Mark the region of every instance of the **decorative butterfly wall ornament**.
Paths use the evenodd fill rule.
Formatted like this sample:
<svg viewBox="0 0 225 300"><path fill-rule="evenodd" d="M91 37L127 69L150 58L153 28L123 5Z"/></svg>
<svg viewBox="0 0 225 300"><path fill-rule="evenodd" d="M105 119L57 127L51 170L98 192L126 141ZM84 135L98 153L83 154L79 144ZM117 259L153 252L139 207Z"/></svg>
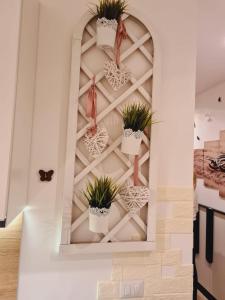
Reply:
<svg viewBox="0 0 225 300"><path fill-rule="evenodd" d="M54 172L53 170L45 171L41 169L40 171L39 169L40 181L45 181L50 182L52 179L52 175L53 177Z"/></svg>

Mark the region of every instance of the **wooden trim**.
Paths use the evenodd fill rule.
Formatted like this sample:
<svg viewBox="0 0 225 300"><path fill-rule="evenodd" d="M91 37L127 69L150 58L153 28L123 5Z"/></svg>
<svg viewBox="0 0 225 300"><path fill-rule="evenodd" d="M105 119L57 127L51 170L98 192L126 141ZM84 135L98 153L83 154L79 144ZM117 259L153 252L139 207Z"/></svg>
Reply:
<svg viewBox="0 0 225 300"><path fill-rule="evenodd" d="M132 252L141 251L139 252L153 251L155 248L155 243L151 242L142 241L138 241L136 242L117 242L109 243L111 242L105 243L96 243L78 244L64 245L60 245L59 252L62 255L67 255L86 254L90 254L97 253L101 254L104 253L117 253L121 252L121 250L124 252Z"/></svg>
<svg viewBox="0 0 225 300"><path fill-rule="evenodd" d="M80 68L81 44L81 40L75 39L74 41L73 39L72 52L71 77L70 90L68 112L68 117L67 140L66 154L65 169L64 186L63 199L64 203L63 204L62 233L61 238L61 244L70 244L71 234L72 203L73 195L73 189L74 167L74 155L76 147L76 141L73 137L77 127L77 116L79 93L79 77L75 74L79 74Z"/></svg>

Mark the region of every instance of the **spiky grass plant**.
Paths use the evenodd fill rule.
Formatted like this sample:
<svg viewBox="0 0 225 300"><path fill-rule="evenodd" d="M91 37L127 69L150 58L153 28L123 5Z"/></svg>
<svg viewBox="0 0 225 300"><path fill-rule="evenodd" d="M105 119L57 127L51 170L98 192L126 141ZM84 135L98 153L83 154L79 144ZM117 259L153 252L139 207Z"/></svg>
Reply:
<svg viewBox="0 0 225 300"><path fill-rule="evenodd" d="M131 129L134 131L138 131L138 130L142 131L147 127L151 126L154 123L153 118L153 114L146 105L142 104L138 103L140 104L132 104L128 105L124 108L122 112L124 124L124 129Z"/></svg>
<svg viewBox="0 0 225 300"><path fill-rule="evenodd" d="M109 20L116 19L118 22L123 13L125 13L127 5L125 0L99 0L99 4L95 5L93 9L90 9L90 12L99 19L104 17Z"/></svg>
<svg viewBox="0 0 225 300"><path fill-rule="evenodd" d="M89 202L89 206L101 209L101 208L105 208L109 209L111 206L112 202L114 202L116 196L119 190L119 187L114 183L113 182L111 178L107 177L101 177L95 179L94 183L89 182L88 184L85 192L83 192L84 196L87 200Z"/></svg>

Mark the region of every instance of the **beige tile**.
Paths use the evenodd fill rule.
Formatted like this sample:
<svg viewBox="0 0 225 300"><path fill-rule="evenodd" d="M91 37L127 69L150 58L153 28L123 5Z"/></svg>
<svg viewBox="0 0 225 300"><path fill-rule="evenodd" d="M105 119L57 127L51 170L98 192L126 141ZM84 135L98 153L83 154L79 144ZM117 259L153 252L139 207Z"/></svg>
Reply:
<svg viewBox="0 0 225 300"><path fill-rule="evenodd" d="M110 299L114 298L119 297L119 282L109 281L105 281L103 282L99 282L98 285L98 299L101 300L106 299Z"/></svg>
<svg viewBox="0 0 225 300"><path fill-rule="evenodd" d="M156 249L157 251L168 250L170 248L171 240L170 235L168 234L156 234Z"/></svg>
<svg viewBox="0 0 225 300"><path fill-rule="evenodd" d="M193 265L185 265L181 266L178 266L176 270L176 276L181 277L192 276L193 272Z"/></svg>
<svg viewBox="0 0 225 300"><path fill-rule="evenodd" d="M162 265L170 266L173 265L177 265L181 263L181 261L182 255L181 250L169 250L162 253Z"/></svg>
<svg viewBox="0 0 225 300"><path fill-rule="evenodd" d="M123 279L126 280L130 280L148 279L152 278L154 279L158 278L158 280L160 280L161 274L161 265L156 265L152 264L154 265L131 265L123 266Z"/></svg>
<svg viewBox="0 0 225 300"><path fill-rule="evenodd" d="M193 201L193 189L191 188L186 188L178 187L180 188L172 187L160 187L159 189L158 196L158 200L161 201Z"/></svg>
<svg viewBox="0 0 225 300"><path fill-rule="evenodd" d="M189 218L188 219L180 218L173 218L169 219L165 219L159 220L157 222L157 233L159 234L161 234L166 233L164 234L173 233L192 233L193 229L193 219Z"/></svg>
<svg viewBox="0 0 225 300"><path fill-rule="evenodd" d="M122 267L118 265L113 265L111 278L113 281L117 281L122 279Z"/></svg>
<svg viewBox="0 0 225 300"><path fill-rule="evenodd" d="M188 201L178 201L173 203L172 213L174 218L192 218L193 214L193 205L192 201L186 202Z"/></svg>
<svg viewBox="0 0 225 300"><path fill-rule="evenodd" d="M148 253L144 252L142 253L127 253L115 255L113 257L113 264L116 265L145 265L160 264L161 262L161 253L159 252L152 252Z"/></svg>
<svg viewBox="0 0 225 300"><path fill-rule="evenodd" d="M171 294L159 295L161 294L157 295L154 295L152 298L152 300L192 300L192 293L184 293L180 294Z"/></svg>
<svg viewBox="0 0 225 300"><path fill-rule="evenodd" d="M192 278L188 278L183 277L179 278L168 278L160 280L156 279L155 280L151 278L150 280L146 280L145 283L145 296L149 296L157 294L161 295L176 294L180 295L178 294L186 293L188 294L192 292L193 283L192 282Z"/></svg>

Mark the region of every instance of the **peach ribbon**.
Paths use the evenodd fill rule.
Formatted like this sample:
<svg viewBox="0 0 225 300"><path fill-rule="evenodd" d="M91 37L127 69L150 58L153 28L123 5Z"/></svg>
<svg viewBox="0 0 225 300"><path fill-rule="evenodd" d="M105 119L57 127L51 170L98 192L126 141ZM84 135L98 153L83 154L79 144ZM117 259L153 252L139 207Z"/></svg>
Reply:
<svg viewBox="0 0 225 300"><path fill-rule="evenodd" d="M121 19L120 18L119 23L117 29L115 45L115 53L116 63L119 68L120 60L120 50L122 42L122 40L126 39L127 37L127 33L125 25L123 20Z"/></svg>
<svg viewBox="0 0 225 300"><path fill-rule="evenodd" d="M134 162L134 177L133 175L134 186L138 186L139 184L138 174L138 170L139 166L138 167L139 163L138 165L139 161L139 155L135 155Z"/></svg>
<svg viewBox="0 0 225 300"><path fill-rule="evenodd" d="M96 90L95 75L92 80L93 81L91 86L88 91L87 103L86 108L86 116L93 119L94 125L88 130L93 134L91 135L95 135L97 130L97 124L96 120L97 108L96 109L97 103L97 95Z"/></svg>

